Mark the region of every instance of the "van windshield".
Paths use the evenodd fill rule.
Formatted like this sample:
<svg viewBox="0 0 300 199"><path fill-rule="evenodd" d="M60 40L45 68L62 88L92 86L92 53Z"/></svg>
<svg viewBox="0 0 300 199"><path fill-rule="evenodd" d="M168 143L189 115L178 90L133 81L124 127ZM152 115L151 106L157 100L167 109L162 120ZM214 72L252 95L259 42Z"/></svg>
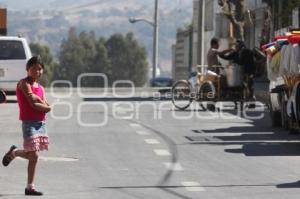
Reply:
<svg viewBox="0 0 300 199"><path fill-rule="evenodd" d="M0 60L21 60L26 59L25 51L23 45L21 41L14 41L4 40L0 40Z"/></svg>

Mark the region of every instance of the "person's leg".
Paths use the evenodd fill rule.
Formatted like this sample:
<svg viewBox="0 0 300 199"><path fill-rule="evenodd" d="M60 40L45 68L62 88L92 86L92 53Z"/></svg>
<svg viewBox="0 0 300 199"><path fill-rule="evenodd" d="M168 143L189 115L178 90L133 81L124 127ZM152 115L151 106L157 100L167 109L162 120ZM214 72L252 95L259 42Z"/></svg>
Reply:
<svg viewBox="0 0 300 199"><path fill-rule="evenodd" d="M244 79L244 83L246 87L247 91L246 100L251 100L251 99L253 95L253 87L252 89L253 85L253 81L251 81L251 78L249 74L245 74Z"/></svg>
<svg viewBox="0 0 300 199"><path fill-rule="evenodd" d="M38 160L38 153L33 151L34 152L27 152L28 158L28 172L27 187L25 189L25 195L32 195L39 196L43 195L43 193L35 190L34 185L34 180L36 171L36 167Z"/></svg>
<svg viewBox="0 0 300 199"><path fill-rule="evenodd" d="M254 90L254 83L253 76L251 75L249 75L248 84L249 90L249 94L250 98L252 98L253 101L255 99Z"/></svg>
<svg viewBox="0 0 300 199"><path fill-rule="evenodd" d="M36 167L38 160L38 156L37 152L28 152L28 161L29 159L28 166L28 179L27 181L28 185L33 185L35 175Z"/></svg>
<svg viewBox="0 0 300 199"><path fill-rule="evenodd" d="M29 159L29 155L27 151L26 153L24 150L15 150L14 153L15 158L16 157L20 157L28 160Z"/></svg>
<svg viewBox="0 0 300 199"><path fill-rule="evenodd" d="M247 81L247 85L249 93L248 94L248 99L246 100L250 101L250 102L248 106L248 108L252 109L256 107L255 100L256 102L256 99L254 93L254 82L253 77L252 75L248 75Z"/></svg>
<svg viewBox="0 0 300 199"><path fill-rule="evenodd" d="M28 177L27 181L28 185L33 185L35 173L36 165L38 160L38 156L37 152L32 151L30 152L26 152L23 150L15 150L13 153L15 157L20 157L28 160Z"/></svg>

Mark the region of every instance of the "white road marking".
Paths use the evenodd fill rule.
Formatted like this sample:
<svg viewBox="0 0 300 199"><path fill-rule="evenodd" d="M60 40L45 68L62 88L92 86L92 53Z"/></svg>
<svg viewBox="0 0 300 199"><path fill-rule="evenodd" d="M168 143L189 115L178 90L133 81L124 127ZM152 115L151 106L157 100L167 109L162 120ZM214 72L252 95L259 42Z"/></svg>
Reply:
<svg viewBox="0 0 300 199"><path fill-rule="evenodd" d="M41 156L40 155L39 160L53 162L75 162L80 160L77 158L60 157L47 157ZM19 160L25 160L25 159L18 157L16 158Z"/></svg>
<svg viewBox="0 0 300 199"><path fill-rule="evenodd" d="M41 156L40 158L39 156L39 159L45 161L60 162L75 162L80 160L76 158L58 157L45 157Z"/></svg>
<svg viewBox="0 0 300 199"><path fill-rule="evenodd" d="M156 149L153 151L157 154L155 155L162 156L170 156L171 155L169 151L168 150L160 149Z"/></svg>
<svg viewBox="0 0 300 199"><path fill-rule="evenodd" d="M172 163L164 163L164 164L168 170L177 171L183 171L184 169L181 165L180 163L174 163L176 164Z"/></svg>
<svg viewBox="0 0 300 199"><path fill-rule="evenodd" d="M160 142L158 140L154 139L145 139L144 141L148 144L153 145L160 144Z"/></svg>
<svg viewBox="0 0 300 199"><path fill-rule="evenodd" d="M206 190L202 187L201 187L200 183L191 181L186 181L188 182L183 182L181 183L185 188L187 191L196 192L201 192Z"/></svg>
<svg viewBox="0 0 300 199"><path fill-rule="evenodd" d="M151 135L146 131L137 131L135 132L139 135Z"/></svg>
<svg viewBox="0 0 300 199"><path fill-rule="evenodd" d="M131 123L130 126L133 127L141 127L141 125L136 123Z"/></svg>

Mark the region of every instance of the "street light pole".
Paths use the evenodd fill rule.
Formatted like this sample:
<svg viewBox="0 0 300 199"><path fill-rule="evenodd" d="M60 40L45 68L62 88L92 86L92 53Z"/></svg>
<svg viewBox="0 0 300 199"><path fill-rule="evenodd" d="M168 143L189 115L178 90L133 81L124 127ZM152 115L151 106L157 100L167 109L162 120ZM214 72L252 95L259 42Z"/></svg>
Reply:
<svg viewBox="0 0 300 199"><path fill-rule="evenodd" d="M141 21L145 22L149 24L153 27L153 47L152 64L153 64L152 69L152 80L153 78L153 81L156 76L156 72L158 60L158 43L159 33L158 35L159 29L159 7L158 0L155 0L154 12L154 16L153 21L147 20L148 19L134 18L129 18L129 22L131 23L135 23Z"/></svg>
<svg viewBox="0 0 300 199"><path fill-rule="evenodd" d="M152 79L154 80L156 76L156 72L158 59L158 31L159 25L158 23L159 15L158 0L155 0L154 23L153 42L153 64Z"/></svg>
<svg viewBox="0 0 300 199"><path fill-rule="evenodd" d="M204 42L205 44L205 0L202 0L201 8L202 16L201 21L202 19L201 25L202 23L201 30L201 41L202 39L201 44L201 67L202 71L201 71L203 75L205 69L204 68L204 59L205 53L204 51L205 47Z"/></svg>

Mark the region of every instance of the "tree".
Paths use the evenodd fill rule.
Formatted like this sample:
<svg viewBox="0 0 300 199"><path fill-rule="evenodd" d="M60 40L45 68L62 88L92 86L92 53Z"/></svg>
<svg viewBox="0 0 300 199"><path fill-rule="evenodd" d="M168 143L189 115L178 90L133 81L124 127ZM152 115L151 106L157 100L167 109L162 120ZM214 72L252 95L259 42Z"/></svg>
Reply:
<svg viewBox="0 0 300 199"><path fill-rule="evenodd" d="M84 67L85 69L86 65L84 57L86 53L84 48L77 34L76 29L72 27L69 31L67 39L62 41L60 55L59 53L59 58L60 66L56 71L55 78L58 79L68 80L71 81L74 86L77 86L77 79L80 74L84 72Z"/></svg>
<svg viewBox="0 0 300 199"><path fill-rule="evenodd" d="M239 39L244 41L245 39L245 27L247 23L252 24L251 15L250 16L250 11L246 9L245 2L245 0L219 0L218 3L222 8L223 13L230 21L233 26L233 34L234 38Z"/></svg>
<svg viewBox="0 0 300 199"><path fill-rule="evenodd" d="M55 79L62 79L71 81L74 86L77 86L77 80L78 76L84 73L109 73L109 62L106 49L104 45L104 41L101 39L97 40L94 32L87 33L83 31L78 35L75 28L71 28L69 31L68 38L62 42L61 46L61 50L59 55L60 67L56 71ZM84 78L81 85L88 87L102 86L103 82L99 84L94 78Z"/></svg>
<svg viewBox="0 0 300 199"><path fill-rule="evenodd" d="M55 72L55 79L70 80L74 86L77 86L77 77L83 73L103 73L107 75L110 85L117 80L130 80L134 82L136 86L143 86L146 80L148 66L145 48L140 47L136 39L134 38L132 33L128 33L127 35L117 34L113 35L107 40L103 38L96 39L94 32L86 33L88 32L82 32L78 35L75 28L71 28L69 31L68 38L64 40L61 45L61 50L59 56L60 65ZM100 82L98 77L87 77L82 80L81 85L85 87L99 87L103 86L104 82Z"/></svg>
<svg viewBox="0 0 300 199"><path fill-rule="evenodd" d="M128 33L126 36L126 40L128 45L129 51L129 62L131 67L129 71L130 71L129 75L130 79L134 82L136 86L142 86L146 83L148 71L147 54L146 49L142 47L139 46L138 41L134 38L133 33Z"/></svg>
<svg viewBox="0 0 300 199"><path fill-rule="evenodd" d="M112 72L111 81L122 80L131 80L137 86L142 86L146 83L147 70L148 66L146 56L146 52L145 48L139 46L137 40L133 38L133 33L128 33L125 37L121 34L117 34L113 35L107 40L106 45L107 50L109 59L110 59Z"/></svg>
<svg viewBox="0 0 300 199"><path fill-rule="evenodd" d="M55 63L53 59L53 55L51 54L50 49L48 46L39 44L40 43L31 43L30 46L31 51L34 56L41 56L45 66L44 73L42 77L41 82L44 86L49 86L53 78L54 73L56 66L57 68L57 63Z"/></svg>
<svg viewBox="0 0 300 199"><path fill-rule="evenodd" d="M104 73L108 78L109 79L111 78L112 74L111 64L109 59L107 50L105 46L105 40L104 38L100 38L97 42L95 48L96 46L96 53L93 59L93 68L90 70L100 73Z"/></svg>
<svg viewBox="0 0 300 199"><path fill-rule="evenodd" d="M268 6L264 11L264 13L263 26L261 35L260 44L261 45L268 43L271 39L272 23L272 15L270 6Z"/></svg>

